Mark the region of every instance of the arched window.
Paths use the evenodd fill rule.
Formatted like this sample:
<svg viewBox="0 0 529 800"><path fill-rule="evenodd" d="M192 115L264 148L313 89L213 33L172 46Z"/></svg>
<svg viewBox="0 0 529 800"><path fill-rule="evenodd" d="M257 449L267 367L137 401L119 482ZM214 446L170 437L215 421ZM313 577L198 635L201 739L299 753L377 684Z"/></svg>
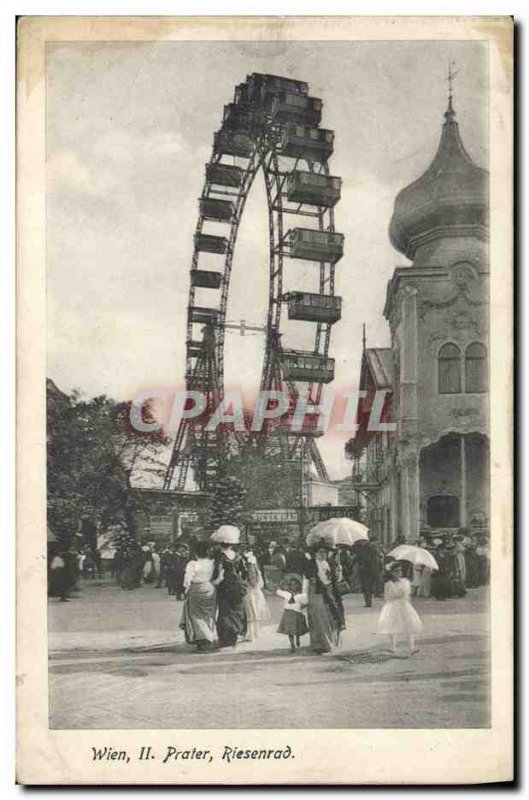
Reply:
<svg viewBox="0 0 529 800"><path fill-rule="evenodd" d="M465 354L465 393L479 393L487 391L487 349L481 342L474 342L467 347Z"/></svg>
<svg viewBox="0 0 529 800"><path fill-rule="evenodd" d="M438 379L439 393L460 393L462 389L461 384L461 352L458 346L453 343L447 343L439 349L438 360Z"/></svg>

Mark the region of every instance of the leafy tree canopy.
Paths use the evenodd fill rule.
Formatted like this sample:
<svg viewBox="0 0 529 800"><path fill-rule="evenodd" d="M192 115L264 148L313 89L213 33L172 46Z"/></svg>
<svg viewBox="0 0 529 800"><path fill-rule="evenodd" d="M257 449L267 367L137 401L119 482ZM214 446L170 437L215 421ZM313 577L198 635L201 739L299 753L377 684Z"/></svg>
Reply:
<svg viewBox="0 0 529 800"><path fill-rule="evenodd" d="M133 503L129 490L134 482L139 483L149 477L161 477L165 469L168 440L160 430L150 433L138 432L130 423L131 402L116 402L105 395L85 400L77 390L68 395L59 392L49 381L47 409L47 474L48 520L52 530L59 539L68 540L76 533L83 518L101 522L105 526L122 520L131 531L134 527ZM149 408L144 410L144 422L153 422L153 410Z"/></svg>

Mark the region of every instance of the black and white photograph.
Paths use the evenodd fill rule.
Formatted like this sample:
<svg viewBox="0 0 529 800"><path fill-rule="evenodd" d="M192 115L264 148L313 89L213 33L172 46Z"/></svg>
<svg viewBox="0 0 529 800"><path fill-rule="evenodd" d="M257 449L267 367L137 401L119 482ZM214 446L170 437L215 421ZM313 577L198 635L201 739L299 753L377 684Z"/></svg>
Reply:
<svg viewBox="0 0 529 800"><path fill-rule="evenodd" d="M45 609L47 724L50 733L83 732L87 760L100 769L139 759L185 771L244 759L247 768L263 770L274 760L287 768L297 751L283 735L272 745L245 744L244 731L309 731L332 742L333 731L490 732L494 726L493 582L511 559L512 518L490 510L501 458L494 459L494 432L509 416L493 424L492 371L513 356L490 343L495 276L511 267L491 258L491 40L484 36L317 37L317 25L309 42L301 36L144 38L50 37L43 47L45 209L43 295L45 502L41 565L44 593L31 601ZM171 731L163 747L118 747L117 731ZM191 732L230 731L216 750L195 746Z"/></svg>

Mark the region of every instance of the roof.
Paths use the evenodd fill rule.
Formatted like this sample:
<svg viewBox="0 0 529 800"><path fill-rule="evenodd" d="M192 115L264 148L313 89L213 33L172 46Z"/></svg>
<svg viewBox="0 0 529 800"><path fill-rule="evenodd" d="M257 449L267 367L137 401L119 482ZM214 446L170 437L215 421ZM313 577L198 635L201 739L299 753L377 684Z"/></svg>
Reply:
<svg viewBox="0 0 529 800"><path fill-rule="evenodd" d="M442 236L447 228L460 227L472 228L478 233L485 232L488 225L488 172L474 164L463 144L450 99L437 152L430 166L419 178L406 187L397 195L389 231L390 239L394 247L409 258L413 260L421 236L437 231Z"/></svg>
<svg viewBox="0 0 529 800"><path fill-rule="evenodd" d="M375 392L379 390L386 390L381 419L387 421L391 418L387 415L390 411L393 386L393 352L391 348L364 348L361 367L360 390L367 390L366 397L359 398L358 405L358 429L348 445L350 455L360 454L373 434L368 427L372 408L372 404ZM374 387L370 383L366 387L367 370L372 378Z"/></svg>
<svg viewBox="0 0 529 800"><path fill-rule="evenodd" d="M391 348L365 348L365 357L368 364L377 389L390 389L393 385L393 357Z"/></svg>

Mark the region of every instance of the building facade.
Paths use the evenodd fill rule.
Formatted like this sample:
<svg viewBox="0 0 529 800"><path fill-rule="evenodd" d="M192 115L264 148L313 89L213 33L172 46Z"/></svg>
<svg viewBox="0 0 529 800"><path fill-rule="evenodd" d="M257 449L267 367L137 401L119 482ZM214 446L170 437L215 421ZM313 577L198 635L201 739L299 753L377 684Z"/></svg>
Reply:
<svg viewBox="0 0 529 800"><path fill-rule="evenodd" d="M359 430L349 449L353 459L353 483L363 505L367 524L388 544L400 535L413 542L425 531L446 532L469 526L486 527L489 514L488 359L489 281L488 246L488 173L473 163L462 142L450 97L438 150L428 170L398 194L388 234L394 247L412 261L411 266L397 268L388 284L384 313L392 335L390 348L363 348L360 383L367 396L359 402ZM393 430L369 431L369 413L377 391L385 393L382 421L393 426Z"/></svg>

